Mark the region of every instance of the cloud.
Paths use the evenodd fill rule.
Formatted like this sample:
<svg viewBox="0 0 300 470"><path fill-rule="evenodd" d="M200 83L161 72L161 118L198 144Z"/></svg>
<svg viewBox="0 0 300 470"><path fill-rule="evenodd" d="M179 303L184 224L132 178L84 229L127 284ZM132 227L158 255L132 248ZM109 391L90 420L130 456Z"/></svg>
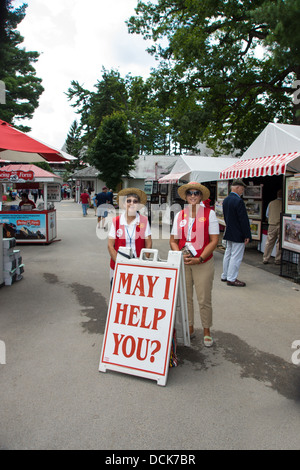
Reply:
<svg viewBox="0 0 300 470"><path fill-rule="evenodd" d="M151 67L155 66L155 60L146 52L147 42L138 36L128 34L125 22L134 12L137 0L86 0L29 0L25 18L19 25L18 29L24 38L23 46L28 50L38 51L41 55L35 66L37 76L43 79L44 92L40 99L39 108L35 111L34 118L27 123L32 129L31 135L51 145L61 148L74 119L78 118L71 107L65 94L72 80L76 80L90 90L101 77L102 66L108 70L112 68L119 70L120 74L124 76L129 73L145 77L149 75Z"/></svg>

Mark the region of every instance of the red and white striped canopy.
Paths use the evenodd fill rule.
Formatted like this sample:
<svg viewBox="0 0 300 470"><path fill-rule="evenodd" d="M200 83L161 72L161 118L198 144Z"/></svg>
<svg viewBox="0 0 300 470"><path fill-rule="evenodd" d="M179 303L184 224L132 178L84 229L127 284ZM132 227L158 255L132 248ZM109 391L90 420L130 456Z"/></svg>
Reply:
<svg viewBox="0 0 300 470"><path fill-rule="evenodd" d="M264 176L271 176L285 174L288 164L300 156L300 152L292 152L294 153L283 154L243 160L244 159L239 160L231 166L223 170L220 174L220 179L227 179L246 178ZM300 171L296 168L293 168L294 171Z"/></svg>

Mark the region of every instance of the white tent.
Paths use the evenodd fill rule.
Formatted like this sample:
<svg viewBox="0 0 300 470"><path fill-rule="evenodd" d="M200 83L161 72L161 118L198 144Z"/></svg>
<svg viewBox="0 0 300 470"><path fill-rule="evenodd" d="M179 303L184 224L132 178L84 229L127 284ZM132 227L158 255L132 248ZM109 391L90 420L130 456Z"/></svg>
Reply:
<svg viewBox="0 0 300 470"><path fill-rule="evenodd" d="M261 133L254 141L240 159L250 159L292 153L300 151L300 126L294 125L273 123L269 123Z"/></svg>
<svg viewBox="0 0 300 470"><path fill-rule="evenodd" d="M135 168L130 171L130 178L135 179L143 179L141 180L150 179L157 180L168 172L174 166L178 159L178 156L154 155L142 155L138 157L135 163Z"/></svg>
<svg viewBox="0 0 300 470"><path fill-rule="evenodd" d="M188 155L186 156L180 156L177 161L172 170L172 172L159 179L159 183L177 183L180 179L184 179L186 181L193 181L202 182L217 181L222 170L233 164L236 159L232 158L214 157L206 157L194 155Z"/></svg>
<svg viewBox="0 0 300 470"><path fill-rule="evenodd" d="M220 175L220 179L229 179L279 175L290 173L300 172L300 126L284 124L269 123L261 133L254 141L240 159L235 162L230 166L221 171Z"/></svg>

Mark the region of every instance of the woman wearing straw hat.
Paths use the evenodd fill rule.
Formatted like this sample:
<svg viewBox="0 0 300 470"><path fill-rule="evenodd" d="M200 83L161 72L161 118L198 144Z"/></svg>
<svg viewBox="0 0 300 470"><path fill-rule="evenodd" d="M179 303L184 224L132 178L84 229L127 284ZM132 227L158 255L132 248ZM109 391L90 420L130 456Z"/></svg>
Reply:
<svg viewBox="0 0 300 470"><path fill-rule="evenodd" d="M108 248L111 258L110 266L111 270L110 273L111 281L113 277L116 258L119 247L127 247L131 248L134 256L139 257L142 248L151 248L152 246L150 225L147 217L139 214L138 210L147 203L147 196L144 191L136 188L125 188L118 193L117 201L120 208L125 209L123 213L113 219L109 234L108 243Z"/></svg>
<svg viewBox="0 0 300 470"><path fill-rule="evenodd" d="M195 286L196 293L200 310L200 314L204 337L204 345L208 347L212 346L213 342L210 331L212 324L212 289L214 274L214 267L213 252L217 246L219 235L219 225L214 211L201 202L208 199L210 195L209 189L197 182L191 182L180 187L178 190L179 197L187 202L183 210L176 214L171 234L170 245L173 251L183 251L184 260L190 333L192 338L194 334L193 286Z"/></svg>

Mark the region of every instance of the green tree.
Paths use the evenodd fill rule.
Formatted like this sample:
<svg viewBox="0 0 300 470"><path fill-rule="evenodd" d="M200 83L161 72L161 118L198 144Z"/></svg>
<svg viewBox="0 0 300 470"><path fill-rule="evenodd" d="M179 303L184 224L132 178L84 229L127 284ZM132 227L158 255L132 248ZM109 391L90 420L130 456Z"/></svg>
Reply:
<svg viewBox="0 0 300 470"><path fill-rule="evenodd" d="M20 120L26 118L31 119L35 110L38 106L39 97L44 90L41 84L42 80L36 77L36 72L33 65L38 59L40 53L33 51L27 51L19 46L24 39L17 30L17 26L24 18L27 5L24 4L18 8L13 9L11 0L5 0L5 2L1 2L0 43L0 79L5 83L6 91L6 103L0 105L0 118L10 123L15 124L14 120ZM29 131L31 127L19 125L18 128L24 131Z"/></svg>
<svg viewBox="0 0 300 470"><path fill-rule="evenodd" d="M134 156L135 146L134 137L128 131L127 116L120 112L116 112L103 118L94 141L89 150L90 161L100 172L99 177L110 187L115 189L122 180L122 177L129 175L130 170L134 168L134 162L137 156Z"/></svg>
<svg viewBox="0 0 300 470"><path fill-rule="evenodd" d="M298 26L300 14L300 0L204 0L198 2L191 0L159 0L155 2L139 1L136 10L136 16L131 17L128 22L129 32L141 34L146 38L152 38L155 44L149 51L160 59L161 63L155 75L163 77L162 70L169 66L174 93L174 103L170 113L171 120L178 137L185 145L185 129L190 129L188 136L191 144L197 139L205 140L216 149L220 144L227 150L234 148L245 149L265 126L268 122L276 120L287 123L300 124L300 117L291 97L295 90L292 86L293 81L300 78L300 35Z"/></svg>
<svg viewBox="0 0 300 470"><path fill-rule="evenodd" d="M169 149L169 139L168 141L169 130L165 110L160 104L157 95L154 90L153 83L150 79L145 81L140 77L135 77L127 76L128 100L127 113L130 128L135 138L136 142L137 152L141 154L160 153L168 153Z"/></svg>
<svg viewBox="0 0 300 470"><path fill-rule="evenodd" d="M71 86L66 93L71 104L80 116L79 128L81 132L81 145L89 147L93 141L104 118L118 111L127 117L129 130L135 138L135 153L167 153L169 146L169 132L168 119L166 115L167 106L161 107L161 100L154 89L151 81L145 81L140 77L133 77L129 74L123 79L116 70L108 71L102 68L102 79L97 81L94 91L89 91L75 81L71 81Z"/></svg>
<svg viewBox="0 0 300 470"><path fill-rule="evenodd" d="M81 131L79 126L76 120L74 120L70 128L66 141L66 152L75 157L76 157L76 160L72 160L65 164L65 168L64 179L66 182L70 176L75 170L80 169L82 163L81 162L86 160L86 156L84 151L82 147L81 136Z"/></svg>
<svg viewBox="0 0 300 470"><path fill-rule="evenodd" d="M115 112L125 110L128 98L125 83L118 72L114 70L108 71L102 68L102 80L98 80L95 86L95 91L89 91L82 86L76 81L71 81L71 86L66 93L72 107L76 108L76 113L80 114L80 127L82 135L82 144L89 146L94 139L101 123L103 118Z"/></svg>

